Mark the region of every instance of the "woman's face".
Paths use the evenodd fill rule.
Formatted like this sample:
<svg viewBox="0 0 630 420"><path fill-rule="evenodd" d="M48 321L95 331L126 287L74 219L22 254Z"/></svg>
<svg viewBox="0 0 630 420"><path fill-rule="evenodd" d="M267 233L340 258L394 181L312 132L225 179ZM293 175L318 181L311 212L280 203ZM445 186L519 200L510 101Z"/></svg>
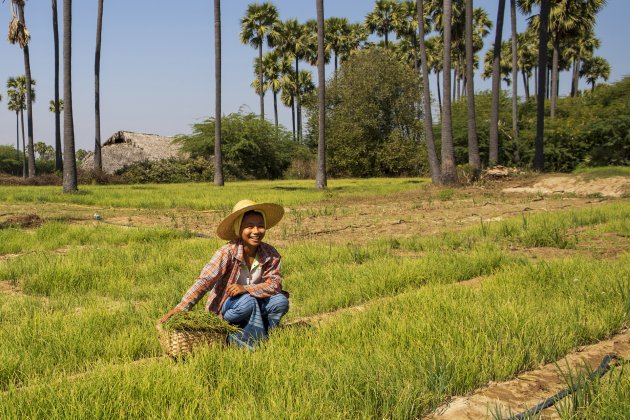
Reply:
<svg viewBox="0 0 630 420"><path fill-rule="evenodd" d="M243 242L250 247L255 248L258 246L264 237L266 231L263 217L258 213L248 213L243 218L240 229L240 236Z"/></svg>

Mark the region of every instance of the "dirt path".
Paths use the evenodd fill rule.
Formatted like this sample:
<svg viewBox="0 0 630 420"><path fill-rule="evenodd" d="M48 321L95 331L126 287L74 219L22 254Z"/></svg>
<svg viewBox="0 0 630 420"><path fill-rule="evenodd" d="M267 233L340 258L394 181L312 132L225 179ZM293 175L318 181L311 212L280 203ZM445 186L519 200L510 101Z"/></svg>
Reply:
<svg viewBox="0 0 630 420"><path fill-rule="evenodd" d="M630 329L627 329L610 338L591 345L581 347L570 353L566 357L554 363L547 364L538 369L520 374L514 380L498 383L492 383L487 386L476 391L472 395L456 397L430 415L425 419L479 419L492 418L492 412L496 413L496 407L500 408L505 418L511 410L512 416L534 406L543 400L552 396L566 387L562 374L558 370L558 365L565 373L568 365L572 371L582 370L586 364L590 369L595 370L605 355L613 353L624 358L630 358ZM560 418L552 407L543 411L542 418L549 419L555 419Z"/></svg>

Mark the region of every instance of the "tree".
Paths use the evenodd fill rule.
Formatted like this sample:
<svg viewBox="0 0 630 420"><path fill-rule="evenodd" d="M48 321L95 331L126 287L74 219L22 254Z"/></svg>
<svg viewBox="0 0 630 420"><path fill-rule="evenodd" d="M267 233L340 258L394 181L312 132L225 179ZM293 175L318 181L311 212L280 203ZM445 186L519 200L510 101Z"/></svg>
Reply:
<svg viewBox="0 0 630 420"><path fill-rule="evenodd" d="M499 150L498 139L498 128L500 84L501 62L501 52L502 34L504 14L505 4L505 0L499 0L497 21L493 51L492 95L492 104L490 126L489 149L489 165L492 166L498 163Z"/></svg>
<svg viewBox="0 0 630 420"><path fill-rule="evenodd" d="M9 40L12 44L18 43L23 51L26 84L26 103L28 131L28 147L27 151L28 161L28 177L34 177L36 172L35 163L35 159L33 147L33 120L31 82L31 74L29 48L28 44L30 40L30 35L28 32L25 21L24 10L25 0L11 0L11 5L12 19L9 26L9 32L8 36ZM16 17L16 11L19 18Z"/></svg>
<svg viewBox="0 0 630 420"><path fill-rule="evenodd" d="M610 73L610 66L607 60L601 57L592 57L584 60L580 73L581 77L584 77L591 86L591 91L594 91L596 80L601 79L608 80Z"/></svg>
<svg viewBox="0 0 630 420"><path fill-rule="evenodd" d="M325 31L324 22L324 7L323 0L316 0L317 16L317 28L318 50L317 54L318 82L318 119L319 123L318 130L318 156L317 163L316 186L319 190L327 187L326 166L326 152L325 129L325 66L324 35Z"/></svg>
<svg viewBox="0 0 630 420"><path fill-rule="evenodd" d="M215 50L215 127L214 150L214 164L215 168L214 179L214 184L220 186L224 186L223 165L222 153L221 118L221 96L222 92L221 87L221 62L222 58L221 45L221 23L220 0L214 0L214 28L215 40L214 44Z"/></svg>
<svg viewBox="0 0 630 420"><path fill-rule="evenodd" d="M443 41L441 36L435 36L430 38L426 39L425 43L427 52L427 62L431 71L433 71L436 75L436 80L439 111L442 116L442 104L440 82L440 74L443 68Z"/></svg>
<svg viewBox="0 0 630 420"><path fill-rule="evenodd" d="M39 159L42 160L49 160L54 159L55 155L55 149L45 143L40 141L34 144L34 149L37 153L39 155Z"/></svg>
<svg viewBox="0 0 630 420"><path fill-rule="evenodd" d="M544 143L543 139L544 135L544 107L547 71L547 47L548 25L550 9L550 0L540 0L539 29L538 81L537 102L537 123L535 145L534 170L544 171L544 154L543 156Z"/></svg>
<svg viewBox="0 0 630 420"><path fill-rule="evenodd" d="M9 92L9 100L7 103L8 110L15 112L16 116L16 147L17 159L19 160L19 114L22 108L17 97L12 96ZM25 170L24 161L22 162L23 170L23 175L25 175Z"/></svg>
<svg viewBox="0 0 630 420"><path fill-rule="evenodd" d="M404 174L417 175L426 167L426 162L421 154L422 146L420 142L421 128L417 118L416 103L421 94L417 74L408 66L400 62L391 50L378 47L358 51L342 64L336 81L330 81L326 88L326 129L327 167L329 175L358 177L379 176L391 176ZM314 144L319 132L319 111L313 95L305 99L309 120L309 132L307 137Z"/></svg>
<svg viewBox="0 0 630 420"><path fill-rule="evenodd" d="M62 112L64 108L64 101L62 100L57 101L58 106L56 106L56 101L54 100L50 100L49 105L49 111L52 113Z"/></svg>
<svg viewBox="0 0 630 420"><path fill-rule="evenodd" d="M78 191L77 184L77 169L75 153L74 127L73 122L72 93L71 51L72 43L72 0L63 0L63 29L64 27L63 52L64 82L64 122L63 185L63 193L73 193Z"/></svg>
<svg viewBox="0 0 630 420"><path fill-rule="evenodd" d="M370 33L377 33L378 36L384 37L385 44L385 48L389 47L388 36L393 29L393 24L392 22L395 11L399 4L394 0L376 0L374 9L366 16L365 25Z"/></svg>
<svg viewBox="0 0 630 420"><path fill-rule="evenodd" d="M243 44L249 44L253 47L258 49L258 57L260 65L259 80L263 80L262 50L264 42L269 46L273 46L276 35L276 28L278 17L278 12L276 7L270 3L254 3L248 6L245 16L241 20L241 26L240 39ZM260 117L264 120L264 93L261 89L259 92L260 100ZM260 87L262 90L262 83Z"/></svg>
<svg viewBox="0 0 630 420"><path fill-rule="evenodd" d="M334 55L334 77L336 78L338 67L338 60L340 53L341 55L347 43L350 35L350 27L347 18L331 17L325 20L325 39Z"/></svg>
<svg viewBox="0 0 630 420"><path fill-rule="evenodd" d="M511 53L512 61L512 134L515 145L516 161L520 160L518 144L518 95L517 83L518 67L518 38L516 14L516 0L510 0L511 37L512 55Z"/></svg>
<svg viewBox="0 0 630 420"><path fill-rule="evenodd" d="M294 81L296 85L295 90L296 122L297 130L297 141L300 142L302 141L301 135L302 129L300 114L300 95L301 89L299 75L299 62L306 54L309 44L310 31L305 26L300 24L296 19L290 19L278 25L277 32L277 47L280 52L286 56L293 58L295 63L295 75L297 75Z"/></svg>
<svg viewBox="0 0 630 420"><path fill-rule="evenodd" d="M573 61L572 78L571 90L570 94L572 97L578 95L579 85L579 80L581 76L580 72L583 61L587 60L592 58L595 49L599 48L601 44L599 39L595 37L593 30L578 35L565 50L566 55Z"/></svg>
<svg viewBox="0 0 630 420"><path fill-rule="evenodd" d="M95 62L95 138L94 161L94 171L98 173L102 172L101 141L100 118L100 64L101 42L103 11L103 0L98 0L97 30L96 35Z"/></svg>
<svg viewBox="0 0 630 420"><path fill-rule="evenodd" d="M466 18L465 33L466 55L466 74L467 102L468 124L468 147L469 163L471 170L473 179L477 179L481 171L481 167L478 142L477 137L474 88L474 74L473 29L473 0L466 0Z"/></svg>
<svg viewBox="0 0 630 420"><path fill-rule="evenodd" d="M457 183L457 177L453 147L452 124L450 91L451 89L451 76L450 72L451 64L451 31L452 13L452 0L443 0L443 20L445 23L443 26L443 43L444 47L443 58L444 67L443 76L443 103L442 120L441 143L441 153L442 157L441 168L442 183L448 185Z"/></svg>
<svg viewBox="0 0 630 420"><path fill-rule="evenodd" d="M16 119L19 112L21 123L23 159L23 177L26 178L28 173L27 168L28 163L25 137L24 118L24 110L27 109L27 79L25 75L21 76L15 77L10 77L7 82L7 92L10 98L9 107L12 110L16 112ZM31 90L30 88L32 102L35 102L36 94L34 87L37 82L33 79L30 80ZM18 140L17 150L19 151L19 142Z"/></svg>
<svg viewBox="0 0 630 420"><path fill-rule="evenodd" d="M53 33L54 43L54 60L55 96L54 100L57 105L54 109L55 115L55 170L61 171L63 166L62 155L61 132L61 128L60 115L61 109L59 106L60 99L59 98L59 42L58 21L57 0L52 0Z"/></svg>
<svg viewBox="0 0 630 420"><path fill-rule="evenodd" d="M424 130L431 176L433 183L439 184L441 179L440 172L439 161L436 152L433 131L433 124L431 110L431 102L429 80L429 63L425 38L425 23L422 17L424 16L424 7L423 0L417 0L418 35L420 52L421 69L422 73L423 97L423 104Z"/></svg>

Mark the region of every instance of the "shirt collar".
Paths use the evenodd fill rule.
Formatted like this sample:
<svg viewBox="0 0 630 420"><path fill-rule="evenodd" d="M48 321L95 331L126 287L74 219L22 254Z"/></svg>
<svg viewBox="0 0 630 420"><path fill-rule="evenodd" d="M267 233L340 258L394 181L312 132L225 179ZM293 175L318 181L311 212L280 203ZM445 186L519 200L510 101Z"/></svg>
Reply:
<svg viewBox="0 0 630 420"><path fill-rule="evenodd" d="M261 264L265 264L271 257L268 250L267 245L264 243L262 241L258 247L257 253L257 257L260 263ZM236 248L235 250L235 254L234 258L240 262L244 260L243 244L241 239L237 239L234 244Z"/></svg>

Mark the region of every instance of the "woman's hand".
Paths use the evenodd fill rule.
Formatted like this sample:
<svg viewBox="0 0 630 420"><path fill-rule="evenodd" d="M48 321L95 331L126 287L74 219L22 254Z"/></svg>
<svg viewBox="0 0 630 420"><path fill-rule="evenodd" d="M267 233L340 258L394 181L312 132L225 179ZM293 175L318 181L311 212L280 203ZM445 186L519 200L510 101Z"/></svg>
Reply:
<svg viewBox="0 0 630 420"><path fill-rule="evenodd" d="M231 284L233 285L229 285L226 289L226 292L229 297L233 297L246 293L246 292L245 288L241 285L237 284Z"/></svg>

